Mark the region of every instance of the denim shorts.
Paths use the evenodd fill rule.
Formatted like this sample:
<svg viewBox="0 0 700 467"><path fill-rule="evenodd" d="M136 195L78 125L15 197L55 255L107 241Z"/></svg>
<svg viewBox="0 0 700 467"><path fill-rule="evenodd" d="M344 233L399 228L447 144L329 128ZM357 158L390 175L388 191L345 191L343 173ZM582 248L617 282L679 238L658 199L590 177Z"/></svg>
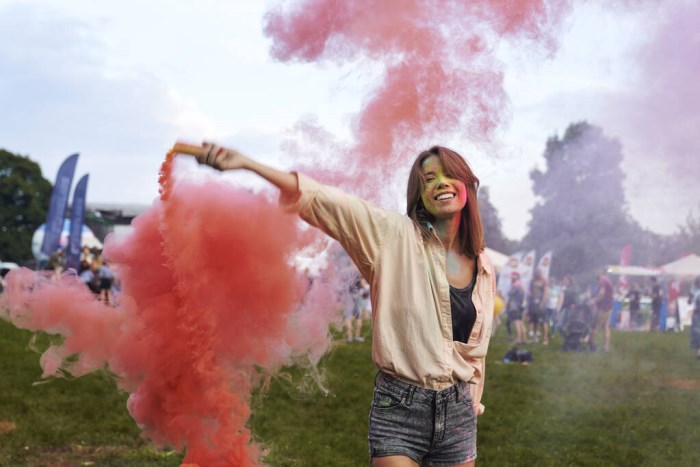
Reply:
<svg viewBox="0 0 700 467"><path fill-rule="evenodd" d="M439 391L421 388L402 381L381 372L376 376L374 393L369 420L369 440L370 458L401 455L409 457L420 465L425 464L438 466L465 463L476 459L476 426L477 422L468 382L460 382L448 388Z"/></svg>

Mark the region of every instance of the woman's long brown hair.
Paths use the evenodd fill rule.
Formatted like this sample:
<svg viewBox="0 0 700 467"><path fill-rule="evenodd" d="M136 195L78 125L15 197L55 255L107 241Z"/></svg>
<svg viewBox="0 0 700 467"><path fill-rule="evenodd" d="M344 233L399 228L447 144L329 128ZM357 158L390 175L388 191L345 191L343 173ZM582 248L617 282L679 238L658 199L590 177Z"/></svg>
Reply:
<svg viewBox="0 0 700 467"><path fill-rule="evenodd" d="M436 156L440 161L447 176L461 181L465 184L468 195L467 202L462 211L459 232L459 239L462 252L470 258L475 258L482 252L485 247L483 229L480 213L478 208L477 191L480 182L464 159L457 152L441 146L436 146L420 153L414 162L409 174L407 190L407 214L419 228L424 238L429 240L432 236L428 225L436 220L424 207L421 197L426 183L422 168L423 161L432 156Z"/></svg>

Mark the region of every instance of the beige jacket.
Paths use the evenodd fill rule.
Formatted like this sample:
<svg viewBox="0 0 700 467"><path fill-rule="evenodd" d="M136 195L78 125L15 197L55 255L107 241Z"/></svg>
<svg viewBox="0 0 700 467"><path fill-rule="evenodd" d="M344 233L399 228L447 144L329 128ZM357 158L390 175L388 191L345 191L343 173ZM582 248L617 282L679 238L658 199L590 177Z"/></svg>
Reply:
<svg viewBox="0 0 700 467"><path fill-rule="evenodd" d="M373 313L373 360L379 369L399 379L425 388L440 389L450 386L457 380L469 381L474 403L478 415L484 410L481 400L484 382L485 360L492 328L495 286L495 275L489 257L483 253L478 258L477 278L472 297L477 313L476 321L467 344L453 341L450 298L445 266L446 253L439 240L425 241L411 219L406 216L379 208L358 197L345 193L337 188L323 185L302 174L297 174L300 197L294 200L281 199L280 204L286 211L297 212L306 221L340 242L371 286L371 298Z"/></svg>

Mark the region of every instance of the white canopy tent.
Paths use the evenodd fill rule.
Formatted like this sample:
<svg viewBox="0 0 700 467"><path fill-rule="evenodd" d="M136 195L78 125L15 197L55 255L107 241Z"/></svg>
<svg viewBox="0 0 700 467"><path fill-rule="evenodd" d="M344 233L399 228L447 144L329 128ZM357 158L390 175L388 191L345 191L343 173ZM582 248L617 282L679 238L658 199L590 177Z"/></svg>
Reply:
<svg viewBox="0 0 700 467"><path fill-rule="evenodd" d="M664 273L664 274L678 278L689 279L700 276L700 257L696 254L690 254L659 267ZM692 314L693 310L691 305L687 301L687 297L683 296L677 300L677 307L680 320L680 327L682 331L684 326L690 326L692 318Z"/></svg>
<svg viewBox="0 0 700 467"><path fill-rule="evenodd" d="M611 265L607 267L607 273L615 275L634 276L657 276L662 274L662 272L655 268L651 268L639 266L619 265Z"/></svg>
<svg viewBox="0 0 700 467"><path fill-rule="evenodd" d="M500 272L500 271L507 262L509 258L509 256L487 247L486 246L485 251L490 258L496 272Z"/></svg>
<svg viewBox="0 0 700 467"><path fill-rule="evenodd" d="M607 270L608 274L630 276L671 276L677 278L689 279L700 276L700 256L694 254L690 254L671 262L657 268L650 268L638 266L628 266L616 265L608 266ZM692 310L690 306L687 302L687 297L683 296L678 298L675 302L678 313L680 329L682 330L684 326L689 326L691 321L691 314Z"/></svg>
<svg viewBox="0 0 700 467"><path fill-rule="evenodd" d="M665 274L680 277L695 277L700 276L700 257L696 254L690 254L662 266L660 268Z"/></svg>

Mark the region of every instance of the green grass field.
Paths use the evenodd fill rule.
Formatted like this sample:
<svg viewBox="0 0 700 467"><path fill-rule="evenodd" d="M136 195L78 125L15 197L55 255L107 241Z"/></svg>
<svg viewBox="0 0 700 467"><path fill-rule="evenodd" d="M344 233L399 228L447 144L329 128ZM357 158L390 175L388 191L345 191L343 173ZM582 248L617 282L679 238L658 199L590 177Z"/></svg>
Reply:
<svg viewBox="0 0 700 467"><path fill-rule="evenodd" d="M560 351L557 338L547 347L529 345L536 359L532 365L504 364L499 361L508 348L502 328L493 338L487 365L486 414L479 419L479 466L560 466L564 465L621 466L700 466L700 363L688 347L688 334L613 333L613 352L567 354ZM174 466L180 463L183 454L155 448L140 437L139 431L125 409L126 395L118 391L111 377L101 373L73 380L55 380L47 384L33 385L40 377L39 355L27 347L31 334L0 321L0 465L17 466L61 465ZM339 340L321 363L331 395L325 396L319 389L299 391L300 372L293 367L274 379L267 393L254 395L251 427L258 442L267 450L266 462L273 466L367 466L367 418L375 371L370 360L370 342L347 344Z"/></svg>

